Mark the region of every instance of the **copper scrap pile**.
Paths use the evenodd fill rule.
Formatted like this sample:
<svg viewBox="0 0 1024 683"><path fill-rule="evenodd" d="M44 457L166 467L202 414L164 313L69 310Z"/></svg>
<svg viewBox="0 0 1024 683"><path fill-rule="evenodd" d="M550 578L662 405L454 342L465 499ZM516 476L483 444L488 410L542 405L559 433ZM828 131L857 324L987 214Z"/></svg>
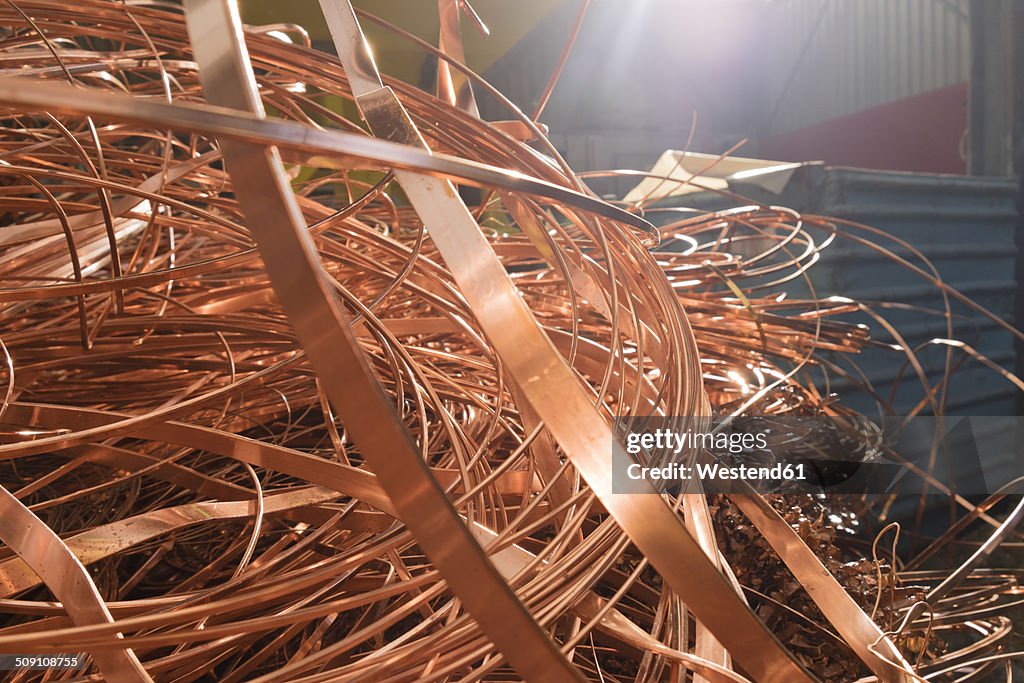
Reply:
<svg viewBox="0 0 1024 683"><path fill-rule="evenodd" d="M841 402L815 388L809 371L859 379L834 358L874 343L865 327L843 320L859 303L780 297L835 239L882 246L885 236L868 228L756 205L722 213L683 213L654 229L641 208L601 201L571 171L531 119L509 104L509 122L487 123L460 97L488 86L459 64L457 35L422 49L438 56L453 88L451 102L376 74L359 29L374 19L337 0L322 3L340 58L311 49L298 27L243 27L230 0L188 0L182 8L159 2L14 0L1 5L0 286L3 402L0 415L0 653L82 653L82 668L5 671L2 680L235 681L896 681L1010 680L1017 572L980 569L984 555L1015 532L982 505L955 501L993 543L957 568L917 570L886 551L892 533L872 546L843 547L833 521L864 502L757 496L619 495L612 492L610 459L619 416L733 414L845 416ZM876 247L949 297L956 297L926 265ZM467 206L457 190L470 187L478 199ZM927 550L934 557L960 527Z"/></svg>

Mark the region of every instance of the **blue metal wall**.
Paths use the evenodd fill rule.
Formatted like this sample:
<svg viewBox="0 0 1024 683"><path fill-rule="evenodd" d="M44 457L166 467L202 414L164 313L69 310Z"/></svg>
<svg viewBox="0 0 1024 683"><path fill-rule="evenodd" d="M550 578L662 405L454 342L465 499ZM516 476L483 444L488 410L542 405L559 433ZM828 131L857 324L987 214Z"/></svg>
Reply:
<svg viewBox="0 0 1024 683"><path fill-rule="evenodd" d="M733 190L763 203L787 206L804 212L846 219L878 228L918 248L933 264L943 281L1006 320L1012 320L1018 285L1016 281L1016 185L1010 180L942 175L885 172L808 164L797 171L781 195L773 195L751 185L733 184ZM837 240L810 271L818 296L843 296L862 301L905 303L939 310L944 304L937 288L881 255L849 241ZM1017 414L1017 390L1008 380L968 358L955 374L949 390L948 414L998 415ZM1003 367L1014 372L1017 361L1013 336L982 315L953 300L951 306L956 317L953 337L965 342ZM922 389L901 353L869 349L854 358L881 395L888 395L902 369L903 381L895 393L894 414L906 414L922 396ZM944 319L914 311L877 307L877 311L899 329L911 347L947 335ZM946 347L931 345L919 353L931 382L937 381L943 369ZM728 203L718 197L705 193L685 196L680 203L699 208L722 208ZM833 386L845 394L844 401L866 412L872 407L869 401L850 393L851 388L840 383ZM924 267L908 248L881 239L882 245ZM877 339L889 338L878 324L865 317ZM955 351L954 360L965 359L961 351Z"/></svg>

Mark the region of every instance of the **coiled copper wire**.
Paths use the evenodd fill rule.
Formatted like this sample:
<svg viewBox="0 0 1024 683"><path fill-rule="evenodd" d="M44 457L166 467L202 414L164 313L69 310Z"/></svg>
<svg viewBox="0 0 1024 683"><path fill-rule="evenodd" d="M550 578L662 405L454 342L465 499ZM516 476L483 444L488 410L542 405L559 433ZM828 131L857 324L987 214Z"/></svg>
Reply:
<svg viewBox="0 0 1024 683"><path fill-rule="evenodd" d="M653 414L695 416L716 412L847 414L846 409L815 387L813 374L859 379L855 365L834 360L878 342L845 316L871 306L848 301L780 297L835 239L852 240L907 266L946 296L947 337L954 338L949 289L923 257L909 262L871 228L754 205L714 214L686 213L656 229L639 217L597 200L543 139L532 146L407 84L388 82L435 157L407 152L369 138L328 138L332 130L366 136L361 126L336 112L353 97L339 60L251 27L244 36L267 121L207 107L184 17L175 6L84 0L73 7L45 0L0 4L3 131L0 147L0 287L5 393L1 411L5 526L0 531L0 652L83 652L94 669L11 673L9 681L84 679L183 681L507 680L522 675L521 660L555 655L574 675L593 680L750 680L754 664L725 657L724 633L698 617L623 529L629 521L600 501L509 368L432 236L394 181L397 168L487 188L473 214L522 298L604 420ZM222 142L277 145L324 277L363 356L414 448L551 652L504 651L471 613L409 530L345 420L339 419L267 272ZM806 546L780 555L800 585L847 611L803 621L808 632L837 649L843 675L869 676L874 664L900 680L974 680L1009 667L1011 626L1004 613L1017 602L1017 571L974 570L932 603L913 602L896 585L940 586L946 574L916 569L886 577L887 563L863 550L864 598L884 608L873 615L906 662L894 662L864 624L871 623ZM844 680L762 623L748 635L783 640L764 652L763 680L785 680L791 664L808 680ZM670 503L742 600L772 602L721 564L713 534L702 535L698 501ZM768 501L758 498L736 503L775 550L802 540ZM923 385L921 401L941 413L945 389ZM282 120L306 127L302 140L270 126ZM959 500L974 518L996 527L987 510ZM720 623L742 618L740 607L722 604ZM958 357L948 348L947 377Z"/></svg>

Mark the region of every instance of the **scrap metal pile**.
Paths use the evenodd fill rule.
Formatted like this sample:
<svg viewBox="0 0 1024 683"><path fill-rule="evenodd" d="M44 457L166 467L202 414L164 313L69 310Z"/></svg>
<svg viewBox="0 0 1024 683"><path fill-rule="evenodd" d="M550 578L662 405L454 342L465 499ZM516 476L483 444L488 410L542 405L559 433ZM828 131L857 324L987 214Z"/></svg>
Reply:
<svg viewBox="0 0 1024 683"><path fill-rule="evenodd" d="M836 681L1009 680L1017 573L978 568L1014 525L987 516L999 495L978 506L955 500L991 541L959 568L911 571L887 550L893 531L877 544L845 545L836 522L872 515L864 500L788 496L613 494L610 461L622 415L846 415L840 402L816 389L807 370L858 379L833 358L873 343L867 328L843 320L859 303L781 296L835 239L871 246L956 299L925 260L900 256L876 230L770 207L681 214L655 229L640 207L600 201L568 167L534 122L509 103L508 122L485 123L465 101L467 84L501 99L459 63L457 34L423 50L440 57L454 103L378 75L359 28L372 19L339 0L322 2L340 59L310 48L295 27L243 27L230 0L187 0L182 8L161 2L13 0L0 4L0 287L3 401L0 416L0 653L82 653L83 669L4 671L3 680L214 681ZM922 388L923 402L940 411L941 382ZM1009 334L1020 335L1001 318L979 309ZM933 557L966 523L927 550ZM478 187L469 207L457 190Z"/></svg>

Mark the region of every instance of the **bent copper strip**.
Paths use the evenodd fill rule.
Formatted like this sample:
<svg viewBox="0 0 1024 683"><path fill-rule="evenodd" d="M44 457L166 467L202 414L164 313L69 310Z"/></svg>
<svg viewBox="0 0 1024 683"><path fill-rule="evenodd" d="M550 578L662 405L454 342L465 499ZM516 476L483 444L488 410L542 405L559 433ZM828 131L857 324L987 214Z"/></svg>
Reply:
<svg viewBox="0 0 1024 683"><path fill-rule="evenodd" d="M612 449L620 450L622 459L630 459L550 339L545 335L450 182L398 169L395 174L471 306L486 335L531 404L609 512L670 585L755 679L772 683L814 680L744 603L661 497L653 492L627 496L612 493ZM369 52L350 4L335 10L340 1L320 0L338 51L348 72L351 86L361 110L375 134L387 134L407 144L426 145L390 88L376 87L380 78L364 77ZM361 55L357 71L355 55Z"/></svg>
<svg viewBox="0 0 1024 683"><path fill-rule="evenodd" d="M572 609L577 615L588 620L600 617L595 628L624 644L630 645L644 651L656 652L679 663L703 677L710 683L750 683L749 680L707 658L669 648L628 619L622 612L613 607L607 608L608 599L589 591ZM509 581L536 561L536 556L518 545L513 544L504 548L493 555L493 562ZM479 524L474 524L471 528L474 534L483 545L498 537L493 531Z"/></svg>
<svg viewBox="0 0 1024 683"><path fill-rule="evenodd" d="M22 561L37 574L63 605L75 624L80 626L114 622L112 617L87 571L59 537L5 488L0 485L0 539L19 555ZM153 683L131 648L115 649L97 649L92 655L105 678L112 683ZM122 635L116 632L115 639L122 640Z"/></svg>
<svg viewBox="0 0 1024 683"><path fill-rule="evenodd" d="M583 680L578 671L565 659L500 576L460 519L417 451L358 346L328 288L318 256L309 237L275 149L225 138L221 143L229 173L275 289L333 405L410 530L472 616L520 674L532 681ZM236 6L228 0L186 0L186 21L207 98L254 114L260 120L264 112L243 40Z"/></svg>
<svg viewBox="0 0 1024 683"><path fill-rule="evenodd" d="M191 468L147 454L105 444L88 444L67 449L67 453L78 456L81 460L100 463L135 475L142 470L150 476L156 477L180 487L189 489L201 496L231 501L246 500L252 497L252 491L244 487L206 475Z"/></svg>
<svg viewBox="0 0 1024 683"><path fill-rule="evenodd" d="M140 193L150 194L158 190L162 183L170 183L220 157L218 152L209 152L189 161L176 164L168 169L164 173L149 177L133 188ZM26 241L59 234L61 230L61 222L55 218L8 226L0 233L0 246L19 241ZM119 198L110 203L111 218L120 218L133 211L146 200L143 196ZM99 210L69 217L68 222L72 232L102 224L105 218Z"/></svg>
<svg viewBox="0 0 1024 683"><path fill-rule="evenodd" d="M126 434L187 447L216 454L286 474L339 492L362 501L384 512L395 514L394 506L381 488L373 474L361 469L277 445L210 428L173 421L139 425L127 430ZM7 419L17 424L56 429L70 427L74 429L92 429L129 420L131 416L112 412L70 407L15 402L10 404Z"/></svg>
<svg viewBox="0 0 1024 683"><path fill-rule="evenodd" d="M820 560L793 529L763 497L752 491L748 493L730 494L729 498L757 528L797 578L820 609L857 655L883 681L897 683L913 683L918 680L909 664L893 643L860 607L825 567Z"/></svg>
<svg viewBox="0 0 1024 683"><path fill-rule="evenodd" d="M715 566L722 572L724 563L721 557L711 514L708 505L707 496L699 488L697 493L683 495L683 513L686 526ZM704 659L731 669L730 657L725 649L704 624L696 620L695 653ZM707 683L708 679L699 673L694 679L694 683ZM742 597L742 589L737 585L733 585L737 593Z"/></svg>
<svg viewBox="0 0 1024 683"><path fill-rule="evenodd" d="M408 146L336 130L320 129L287 121L260 118L246 112L215 106L180 102L173 104L107 92L94 91L14 76L0 78L0 103L25 107L40 107L52 112L115 117L120 120L170 127L220 138L277 146L324 157L313 159L326 165L331 158L355 162L337 168L345 170L363 168L378 169L382 166L412 170L444 178L455 177L469 184L519 191L552 199L633 227L646 236L652 245L660 241L660 233L647 221L604 202L561 186L516 172L444 154L430 154ZM364 167L357 162L370 162ZM309 155L302 158L309 163Z"/></svg>
<svg viewBox="0 0 1024 683"><path fill-rule="evenodd" d="M252 501L215 501L194 503L160 509L93 528L65 539L63 543L81 565L90 564L171 531L211 520L247 517L255 514L256 506ZM327 502L338 498L336 491L319 487L305 487L299 490L264 495L266 515L306 506ZM38 585L42 580L25 559L13 558L0 562L0 598L8 598L19 592Z"/></svg>
<svg viewBox="0 0 1024 683"><path fill-rule="evenodd" d="M437 60L437 85L436 90L438 97L455 107L479 118L479 112L470 81L461 71L453 71L446 60ZM461 63L466 61L462 38L460 17L463 0L438 0L438 8L440 24L438 48L452 59ZM486 28L473 13L479 27Z"/></svg>

